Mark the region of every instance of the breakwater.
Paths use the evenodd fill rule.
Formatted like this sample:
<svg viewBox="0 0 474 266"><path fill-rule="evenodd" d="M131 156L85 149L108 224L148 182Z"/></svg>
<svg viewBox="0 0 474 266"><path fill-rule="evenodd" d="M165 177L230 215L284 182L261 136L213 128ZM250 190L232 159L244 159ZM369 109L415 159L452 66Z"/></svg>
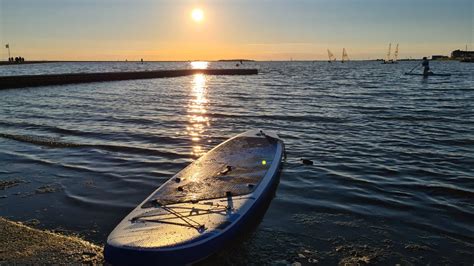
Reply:
<svg viewBox="0 0 474 266"><path fill-rule="evenodd" d="M18 88L68 84L97 82L114 81L140 79L166 78L171 77L177 77L197 74L216 75L253 75L258 74L258 69L185 69L183 70L167 70L145 71L123 72L82 73L64 74L31 75L15 76L8 76L0 77L0 89Z"/></svg>

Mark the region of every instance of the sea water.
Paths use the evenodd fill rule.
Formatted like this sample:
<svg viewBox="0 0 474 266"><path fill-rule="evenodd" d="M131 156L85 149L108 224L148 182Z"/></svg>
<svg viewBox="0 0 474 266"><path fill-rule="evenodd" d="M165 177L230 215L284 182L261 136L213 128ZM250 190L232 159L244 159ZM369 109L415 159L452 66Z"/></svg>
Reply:
<svg viewBox="0 0 474 266"><path fill-rule="evenodd" d="M277 192L262 222L255 230L202 264L339 263L412 264L472 264L474 239L474 65L451 61L430 63L434 73L452 73L451 77L423 77L402 75L421 62L410 61L387 66L375 61L345 63L308 62L247 62L243 64L210 62L208 68L259 68L259 74L250 76L208 76L200 75L172 78L79 84L18 89L0 90L0 181L16 181L11 187L0 190L0 215L16 221L39 221L37 227L78 234L95 243L103 244L108 234L121 219L161 184L205 152L232 136L254 128L276 131L284 141L288 153ZM63 73L192 68L189 62L152 63L122 62L97 63L58 63L0 66L0 76ZM312 160L314 165L301 164L301 159Z"/></svg>

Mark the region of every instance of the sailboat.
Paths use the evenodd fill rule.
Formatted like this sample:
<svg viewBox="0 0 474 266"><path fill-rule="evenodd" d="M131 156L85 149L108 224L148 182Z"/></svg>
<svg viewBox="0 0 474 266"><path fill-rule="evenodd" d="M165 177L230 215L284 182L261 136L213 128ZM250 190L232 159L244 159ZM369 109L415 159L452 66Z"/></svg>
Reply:
<svg viewBox="0 0 474 266"><path fill-rule="evenodd" d="M336 59L329 49L327 49L329 59L328 62L330 63L334 61L336 61Z"/></svg>
<svg viewBox="0 0 474 266"><path fill-rule="evenodd" d="M344 47L343 50L341 63L343 63L350 60L349 59L349 58L345 49Z"/></svg>
<svg viewBox="0 0 474 266"><path fill-rule="evenodd" d="M397 43L393 60L391 57L391 43L389 43L388 54L387 52L386 58L383 62L383 64L390 64L397 63L398 51L399 44Z"/></svg>
<svg viewBox="0 0 474 266"><path fill-rule="evenodd" d="M388 52L384 61L383 60L383 64L392 63L390 62L391 60L390 58L391 54L391 43L389 43L389 45Z"/></svg>
<svg viewBox="0 0 474 266"><path fill-rule="evenodd" d="M399 48L399 44L397 43L394 55L394 58L392 62L395 63L397 63Z"/></svg>

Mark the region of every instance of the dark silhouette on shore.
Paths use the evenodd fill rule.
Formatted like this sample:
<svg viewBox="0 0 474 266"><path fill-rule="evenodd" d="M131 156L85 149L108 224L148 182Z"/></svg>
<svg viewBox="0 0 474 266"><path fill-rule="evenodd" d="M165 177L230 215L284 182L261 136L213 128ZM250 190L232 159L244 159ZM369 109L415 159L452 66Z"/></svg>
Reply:
<svg viewBox="0 0 474 266"><path fill-rule="evenodd" d="M24 63L25 61L26 60L22 57L9 57L8 60L9 63L16 63L16 64L20 63Z"/></svg>

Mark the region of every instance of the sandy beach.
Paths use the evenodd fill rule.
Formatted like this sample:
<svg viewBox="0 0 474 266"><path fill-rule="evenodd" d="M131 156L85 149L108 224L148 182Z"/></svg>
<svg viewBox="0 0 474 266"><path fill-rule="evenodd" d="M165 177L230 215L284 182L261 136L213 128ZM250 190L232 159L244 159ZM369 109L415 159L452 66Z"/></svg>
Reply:
<svg viewBox="0 0 474 266"><path fill-rule="evenodd" d="M35 229L18 222L13 222L0 216L0 264L44 264L81 263L93 263L91 264L103 263L102 248L75 236L68 236L46 231Z"/></svg>

